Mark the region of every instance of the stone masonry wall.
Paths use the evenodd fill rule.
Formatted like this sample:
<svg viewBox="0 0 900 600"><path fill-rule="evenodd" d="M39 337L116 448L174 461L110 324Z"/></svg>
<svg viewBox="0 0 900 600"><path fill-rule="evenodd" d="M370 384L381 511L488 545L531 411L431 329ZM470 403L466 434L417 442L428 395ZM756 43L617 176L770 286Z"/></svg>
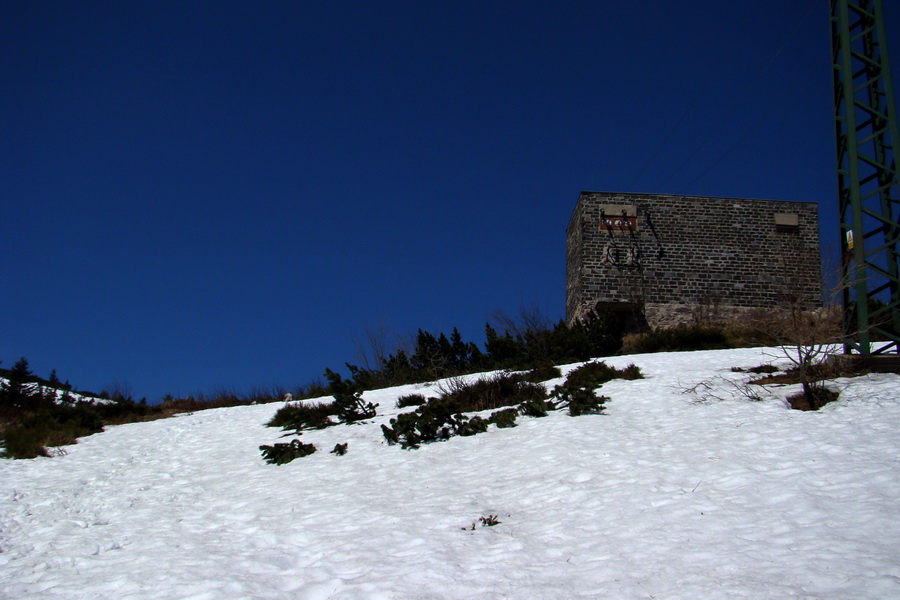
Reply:
<svg viewBox="0 0 900 600"><path fill-rule="evenodd" d="M812 306L821 305L821 268L818 228L818 208L815 203L746 199L621 193L581 192L567 230L567 318L571 323L593 309L599 303L640 306L652 326L669 325L698 318L698 311L723 318L734 317L743 311L756 308L774 308L799 299Z"/></svg>

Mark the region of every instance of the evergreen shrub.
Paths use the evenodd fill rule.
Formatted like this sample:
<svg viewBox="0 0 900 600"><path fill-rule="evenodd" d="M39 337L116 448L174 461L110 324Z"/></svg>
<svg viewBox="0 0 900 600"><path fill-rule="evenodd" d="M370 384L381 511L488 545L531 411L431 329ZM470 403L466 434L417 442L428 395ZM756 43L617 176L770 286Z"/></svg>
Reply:
<svg viewBox="0 0 900 600"><path fill-rule="evenodd" d="M593 312L585 318L571 325L562 320L555 325L540 315L534 314L523 315L522 323L515 323L514 319L500 318L503 328L499 331L486 322L484 349L483 353L476 344L464 341L456 327L449 337L442 333L436 335L420 329L416 337L414 349L410 352L400 349L391 354L379 358L375 367L362 367L346 363L353 381L362 390L374 389L500 369L524 370L536 367L542 370L553 368L547 365L589 360L593 357L614 355L622 349L622 340L627 324L613 314ZM559 373L529 375L529 381L536 382L559 377Z"/></svg>
<svg viewBox="0 0 900 600"><path fill-rule="evenodd" d="M514 406L527 401L546 398L547 394L543 386L527 381L524 375L505 373L482 377L471 383L461 383L454 385L442 394L442 398L449 400L456 412L476 412L510 406Z"/></svg>
<svg viewBox="0 0 900 600"><path fill-rule="evenodd" d="M9 370L0 369L0 375L7 380L0 385L0 421L5 427L0 434L5 450L0 456L8 458L29 458L52 455L46 448L74 444L79 438L103 431L104 424L119 423L143 420L162 414L160 407L148 407L145 401L139 404L119 393L113 402L98 403L77 400L69 383L60 381L54 369L48 379L37 377L31 371L27 360L23 357ZM77 392L84 397L98 396L87 392Z"/></svg>
<svg viewBox="0 0 900 600"><path fill-rule="evenodd" d="M538 398L527 400L519 404L518 411L524 416L539 418L540 417L547 417L548 411L555 410L556 405L548 399Z"/></svg>
<svg viewBox="0 0 900 600"><path fill-rule="evenodd" d="M306 429L320 429L337 424L330 417L337 414L338 408L332 403L317 402L313 403L304 403L288 403L281 407L266 425L270 427L280 427L285 430L291 430L298 431Z"/></svg>
<svg viewBox="0 0 900 600"><path fill-rule="evenodd" d="M61 429L65 429L77 435L74 437L80 437L103 431L103 419L94 406L86 403L79 403L73 406L57 406L52 411L37 413L37 417L45 418L51 422L55 421L59 423Z"/></svg>
<svg viewBox="0 0 900 600"><path fill-rule="evenodd" d="M404 449L417 448L422 444L445 440L455 435L467 436L485 432L497 413L491 416L491 421L478 416L467 417L464 412L476 412L525 404L532 404L545 401L547 394L543 386L529 382L520 374L500 374L481 378L473 382L456 379L445 384L445 388L440 397L431 399L420 405L412 412L403 413L390 420L390 426L382 425L382 432L388 444L400 444ZM510 416L501 417L502 426L510 426ZM512 408L512 425L518 408Z"/></svg>
<svg viewBox="0 0 900 600"><path fill-rule="evenodd" d="M610 399L605 396L600 396L596 394L594 390L590 388L558 386L553 390L559 400L559 404L567 406L568 410L570 416L579 416L587 414L599 414L605 409L604 404Z"/></svg>
<svg viewBox="0 0 900 600"><path fill-rule="evenodd" d="M102 419L104 424L119 424L131 422L148 420L162 416L162 410L160 406L150 406L145 402L135 402L131 400L122 400L118 401L92 405L92 409L96 411Z"/></svg>
<svg viewBox="0 0 900 600"><path fill-rule="evenodd" d="M397 403L397 408L405 408L411 406L419 406L425 403L427 400L424 395L420 394L410 394L399 397Z"/></svg>
<svg viewBox="0 0 900 600"><path fill-rule="evenodd" d="M455 417L456 434L462 436L470 436L486 432L491 422L479 416L473 416L470 418L457 414Z"/></svg>
<svg viewBox="0 0 900 600"><path fill-rule="evenodd" d="M334 404L337 409L337 418L344 423L351 423L376 416L376 409L378 405L370 402L365 402L362 398L362 389L359 384L351 380L344 379L337 373L326 368L325 376L329 383L329 390L334 398Z"/></svg>
<svg viewBox="0 0 900 600"><path fill-rule="evenodd" d="M277 443L272 446L263 445L259 446L263 459L269 464L274 464L279 465L286 464L297 458L307 456L315 452L317 448L312 444L305 444L298 439L294 439L289 443Z"/></svg>
<svg viewBox="0 0 900 600"><path fill-rule="evenodd" d="M658 329L645 333L628 336L623 340L623 353L629 354L677 351L706 350L730 348L734 346L723 327L703 325L685 325L666 329Z"/></svg>
<svg viewBox="0 0 900 600"><path fill-rule="evenodd" d="M469 436L486 431L489 425L488 421L478 416L468 417L455 410L455 404L448 398L435 398L418 407L413 412L403 413L390 420L391 427L381 425L383 435L389 444L399 444L405 449L414 449L425 443L446 440L455 435Z"/></svg>
<svg viewBox="0 0 900 600"><path fill-rule="evenodd" d="M28 459L40 456L48 457L50 456L45 446L47 442L47 430L39 428L31 428L19 426L7 427L3 433L3 442L5 449L2 456L6 458Z"/></svg>
<svg viewBox="0 0 900 600"><path fill-rule="evenodd" d="M576 368L569 372L564 385L571 388L580 387L595 389L605 383L614 379L622 379L631 380L643 378L643 374L636 365L632 364L622 369L612 367L603 362L589 362Z"/></svg>
<svg viewBox="0 0 900 600"><path fill-rule="evenodd" d="M493 412L490 416L489 421L497 425L498 428L511 428L516 426L516 420L519 414L519 410L515 408L508 408Z"/></svg>
<svg viewBox="0 0 900 600"><path fill-rule="evenodd" d="M532 383L538 383L561 377L562 375L560 369L556 366L552 364L545 364L533 368L525 373L524 374L525 380Z"/></svg>
<svg viewBox="0 0 900 600"><path fill-rule="evenodd" d="M389 444L399 443L404 449L418 448L420 444L449 439L455 431L457 423L452 407L446 399L432 399L411 412L403 413L390 420L391 427L381 426L385 438Z"/></svg>
<svg viewBox="0 0 900 600"><path fill-rule="evenodd" d="M567 406L570 416L578 416L588 414L600 414L604 409L604 403L610 399L605 396L596 395L595 390L607 382L614 379L625 379L630 380L643 378L641 371L636 365L632 364L622 369L611 367L603 362L589 362L571 371L563 384L555 387L551 395L558 400L557 406Z"/></svg>
<svg viewBox="0 0 900 600"><path fill-rule="evenodd" d="M0 384L0 406L21 410L38 410L45 400L38 387L39 379L32 372L26 358L22 357L15 364L12 369L2 372L6 380Z"/></svg>
<svg viewBox="0 0 900 600"><path fill-rule="evenodd" d="M45 447L53 447L74 444L79 437L84 437L103 431L103 421L92 405L85 403L78 403L74 405L50 405L35 412L26 412L21 414L17 422L4 430L3 434L5 449L3 457L10 458L33 458L37 456L50 456Z"/></svg>

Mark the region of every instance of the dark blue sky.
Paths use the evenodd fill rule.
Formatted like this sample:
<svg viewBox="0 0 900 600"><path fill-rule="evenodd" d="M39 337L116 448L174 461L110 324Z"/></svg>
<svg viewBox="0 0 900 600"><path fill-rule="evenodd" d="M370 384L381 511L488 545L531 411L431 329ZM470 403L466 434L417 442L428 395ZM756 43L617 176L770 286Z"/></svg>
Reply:
<svg viewBox="0 0 900 600"><path fill-rule="evenodd" d="M535 305L555 320L564 317L565 227L581 189L765 198L821 202L823 239L837 238L828 8L824 0L571 2L63 2L9 0L0 4L0 181L2 252L0 274L0 361L7 368L23 355L41 376L53 369L78 387L96 391L115 383L155 402L164 395L304 383L355 358L352 338L381 323L397 334L460 329L466 339L481 343L488 313ZM900 7L885 2L895 70L900 61Z"/></svg>

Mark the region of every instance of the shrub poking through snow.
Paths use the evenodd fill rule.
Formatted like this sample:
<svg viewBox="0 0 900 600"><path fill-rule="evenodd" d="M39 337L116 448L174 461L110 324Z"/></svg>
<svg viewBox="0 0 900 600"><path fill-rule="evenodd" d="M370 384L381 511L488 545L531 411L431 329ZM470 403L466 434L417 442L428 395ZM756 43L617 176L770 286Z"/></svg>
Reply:
<svg viewBox="0 0 900 600"><path fill-rule="evenodd" d="M382 424L382 431L389 444L399 443L404 449L417 448L423 443L446 440L457 432L460 422L466 418L460 414L455 414L451 403L444 399L433 399L418 407L415 411L401 414L390 420L391 428Z"/></svg>
<svg viewBox="0 0 900 600"><path fill-rule="evenodd" d="M49 448L75 444L78 437L84 437L103 431L102 418L95 408L87 404L79 403L72 406L49 406L36 412L27 413L14 425L8 427L2 432L4 449L0 457L11 458L34 458L38 456L50 456Z"/></svg>
<svg viewBox="0 0 900 600"><path fill-rule="evenodd" d="M470 436L486 432L491 422L479 416L474 416L470 418L459 414L455 416L456 421L455 423L456 427L455 434L463 436Z"/></svg>
<svg viewBox="0 0 900 600"><path fill-rule="evenodd" d="M547 394L543 386L528 382L521 374L501 374L481 378L473 382L455 379L447 383L441 397L431 399L420 405L412 412L401 414L390 420L390 426L382 425L382 432L388 444L400 444L404 449L417 448L423 443L446 440L455 435L470 436L487 431L491 421L478 416L468 417L462 413L514 406L527 402L543 401ZM515 414L501 418L505 427L514 426ZM518 409L512 408L510 412L515 413Z"/></svg>
<svg viewBox="0 0 900 600"><path fill-rule="evenodd" d="M519 414L519 410L515 408L510 408L496 411L490 415L489 421L497 425L498 428L511 428L516 426L516 420Z"/></svg>
<svg viewBox="0 0 900 600"><path fill-rule="evenodd" d="M286 430L300 431L306 429L320 429L337 424L330 417L337 414L337 407L332 403L306 403L300 402L287 404L280 408L266 426L280 427Z"/></svg>
<svg viewBox="0 0 900 600"><path fill-rule="evenodd" d="M351 423L376 416L376 409L378 405L370 402L365 402L362 398L362 391L359 385L353 381L344 379L338 374L326 368L325 376L329 383L329 392L335 397L334 404L337 408L337 416L342 423Z"/></svg>
<svg viewBox="0 0 900 600"><path fill-rule="evenodd" d="M645 333L627 336L623 345L623 353L630 354L694 350L705 350L727 348L732 346L723 327L700 325L685 325L667 329L659 329Z"/></svg>
<svg viewBox="0 0 900 600"><path fill-rule="evenodd" d="M331 417L335 416L340 422L349 423L375 417L377 404L363 402L361 393L354 382L342 379L339 374L326 369L326 376L329 381L329 392L334 396L334 401L329 403L318 402L314 403L289 403L279 409L267 425L274 427L281 427L286 430L300 431L306 429L320 429L337 424Z"/></svg>
<svg viewBox="0 0 900 600"><path fill-rule="evenodd" d="M482 377L473 382L465 382L459 379L450 384L450 388L443 393L441 399L449 400L455 412L475 412L517 405L530 400L547 398L547 393L543 386L527 381L523 374L497 374L489 376Z"/></svg>
<svg viewBox="0 0 900 600"><path fill-rule="evenodd" d="M410 394L399 397L397 401L397 408L405 408L411 406L419 406L425 403L427 400L424 395L420 394Z"/></svg>
<svg viewBox="0 0 900 600"><path fill-rule="evenodd" d="M634 380L644 378L639 368L633 364L621 369L617 369L602 362L589 362L571 371L567 376L566 381L563 385L573 388L577 387L594 389L611 380L618 379Z"/></svg>
<svg viewBox="0 0 900 600"><path fill-rule="evenodd" d="M1 455L5 458L18 458L22 459L31 458L35 458L39 456L49 457L50 454L45 446L47 438L46 430L35 428L28 428L20 426L14 426L6 429L3 433L4 438L3 442L5 449Z"/></svg>
<svg viewBox="0 0 900 600"><path fill-rule="evenodd" d="M397 419L391 419L391 424L394 425L394 429L390 428L383 424L381 426L382 433L389 446L390 445L394 445L399 443L403 444L402 443L396 430L397 426ZM408 446L404 446L405 449Z"/></svg>
<svg viewBox="0 0 900 600"><path fill-rule="evenodd" d="M497 525L501 523L498 518L498 514L478 517L482 527L492 527ZM472 522L471 526L467 527L462 527L461 530L475 531L477 526L477 522Z"/></svg>
<svg viewBox="0 0 900 600"><path fill-rule="evenodd" d="M295 439L288 443L277 443L272 446L263 445L259 446L262 456L267 463L279 465L286 464L298 458L310 455L316 451L316 447L312 444L304 444L299 439Z"/></svg>
<svg viewBox="0 0 900 600"><path fill-rule="evenodd" d="M559 405L568 407L569 416L579 416L587 414L600 414L604 409L604 403L610 399L604 396L598 396L593 389L580 387L570 388L563 386L557 386L553 392L559 399Z"/></svg>
<svg viewBox="0 0 900 600"><path fill-rule="evenodd" d="M452 402L445 398L432 399L412 412L401 414L390 420L391 427L381 425L383 434L388 444L399 444L405 449L414 449L425 443L446 440L456 435L469 436L487 431L490 421L478 416L468 417L454 410Z"/></svg>
<svg viewBox="0 0 900 600"><path fill-rule="evenodd" d="M482 526L487 527L491 527L497 525L501 523L498 519L498 515L488 515L487 517L483 516L479 517Z"/></svg>
<svg viewBox="0 0 900 600"><path fill-rule="evenodd" d="M555 387L551 395L558 400L558 406L567 406L570 416L579 416L587 414L598 414L604 410L604 403L610 398L597 395L594 391L608 381L615 379L626 379L630 380L644 378L639 368L633 364L623 369L618 369L609 366L602 362L589 362L575 369L569 373L564 384Z"/></svg>
<svg viewBox="0 0 900 600"><path fill-rule="evenodd" d="M533 368L523 374L525 380L533 383L537 383L561 377L561 372L559 368L551 364L545 364Z"/></svg>
<svg viewBox="0 0 900 600"><path fill-rule="evenodd" d="M548 399L534 398L536 399L527 400L519 404L518 411L524 416L539 418L540 417L546 417L549 411L556 409L556 405Z"/></svg>
<svg viewBox="0 0 900 600"><path fill-rule="evenodd" d="M747 372L757 374L769 374L778 372L780 370L777 366L770 364L763 364L758 366L750 368L732 367L730 372L736 372L743 373Z"/></svg>

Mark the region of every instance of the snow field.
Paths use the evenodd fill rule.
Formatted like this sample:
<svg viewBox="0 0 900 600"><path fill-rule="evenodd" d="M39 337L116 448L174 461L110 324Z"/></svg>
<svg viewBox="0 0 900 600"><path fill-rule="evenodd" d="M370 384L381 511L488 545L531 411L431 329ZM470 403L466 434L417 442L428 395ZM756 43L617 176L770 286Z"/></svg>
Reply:
<svg viewBox="0 0 900 600"><path fill-rule="evenodd" d="M767 388L762 403L745 399L732 384L748 377L729 370L772 361L773 350L754 349L615 357L603 360L616 367L637 363L647 379L606 383L601 392L611 398L605 414L571 418L560 411L542 419L520 418L518 427L427 445L413 452L385 445L379 426L397 413L396 398L412 392L429 394L428 387L410 386L366 393L364 399L379 403L379 416L367 423L302 433L301 440L317 445L317 453L283 466L265 465L257 446L293 438L264 425L280 404L216 409L164 420L111 427L72 446L64 457L0 463L0 598L320 599L607 598L900 598L900 376L876 375L835 382L844 390L839 401L811 414L787 409L783 397L795 388ZM719 401L683 392L701 381L709 381ZM496 515L501 524L483 528L478 517ZM347 456L329 454L336 443L349 443Z"/></svg>

